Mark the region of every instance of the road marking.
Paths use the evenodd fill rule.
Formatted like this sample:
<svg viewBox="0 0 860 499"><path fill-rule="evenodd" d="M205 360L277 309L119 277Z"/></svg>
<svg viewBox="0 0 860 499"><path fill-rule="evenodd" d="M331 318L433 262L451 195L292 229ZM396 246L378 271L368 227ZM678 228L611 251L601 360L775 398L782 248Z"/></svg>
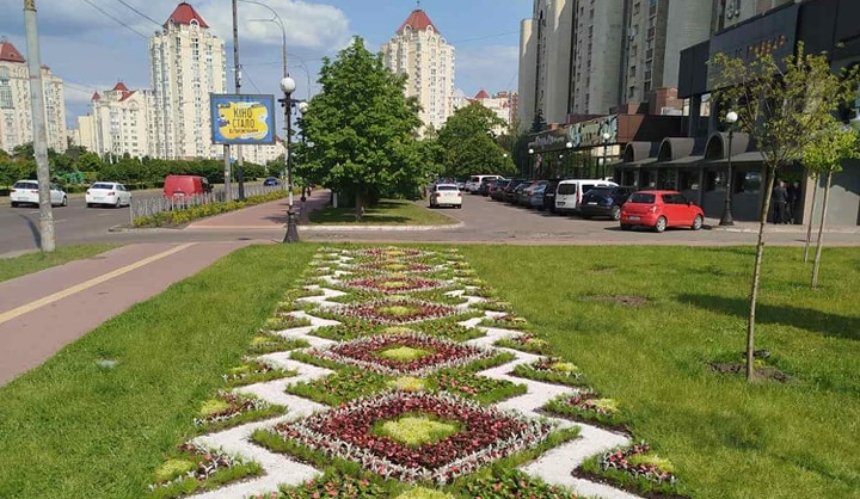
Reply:
<svg viewBox="0 0 860 499"><path fill-rule="evenodd" d="M16 308L0 314L0 324L4 323L23 315L72 295L78 293L157 261L184 250L196 243L186 243L130 264L60 291Z"/></svg>

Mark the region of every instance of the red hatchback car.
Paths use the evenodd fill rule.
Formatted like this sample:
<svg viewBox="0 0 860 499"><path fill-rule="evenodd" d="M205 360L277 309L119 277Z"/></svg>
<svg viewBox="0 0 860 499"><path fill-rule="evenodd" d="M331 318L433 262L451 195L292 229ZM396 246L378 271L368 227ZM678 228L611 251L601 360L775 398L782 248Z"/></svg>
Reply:
<svg viewBox="0 0 860 499"><path fill-rule="evenodd" d="M701 208L688 200L679 192L675 191L656 190L634 192L622 206L620 222L622 230L629 230L635 226L643 226L652 228L657 232L662 232L669 227L687 227L697 231L702 228L704 221L704 214Z"/></svg>

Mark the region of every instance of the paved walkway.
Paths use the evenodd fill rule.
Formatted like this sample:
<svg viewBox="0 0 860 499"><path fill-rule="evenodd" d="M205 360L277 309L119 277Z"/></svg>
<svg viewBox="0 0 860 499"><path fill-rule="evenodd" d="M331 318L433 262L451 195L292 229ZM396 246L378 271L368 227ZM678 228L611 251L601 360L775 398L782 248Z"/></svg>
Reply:
<svg viewBox="0 0 860 499"><path fill-rule="evenodd" d="M62 348L128 308L161 292L170 285L194 274L238 248L247 245L248 241L204 243L171 243L133 244L87 259L77 261L0 283L0 385L47 360Z"/></svg>
<svg viewBox="0 0 860 499"><path fill-rule="evenodd" d="M287 222L288 200L286 199L262 204L198 221L189 225L187 230L219 230L223 231L242 230L283 230ZM328 202L330 195L328 191L318 190L308 198L306 202L302 203L299 196L294 197L294 205L300 212L300 221L306 223L310 212L325 206Z"/></svg>

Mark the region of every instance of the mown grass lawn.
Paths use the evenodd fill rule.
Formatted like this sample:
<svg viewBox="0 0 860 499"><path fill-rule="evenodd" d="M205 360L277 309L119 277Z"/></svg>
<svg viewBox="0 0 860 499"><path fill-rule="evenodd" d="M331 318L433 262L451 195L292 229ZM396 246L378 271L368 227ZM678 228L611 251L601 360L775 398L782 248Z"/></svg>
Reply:
<svg viewBox="0 0 860 499"><path fill-rule="evenodd" d="M312 245L252 247L238 251L195 276L170 287L164 294L138 305L65 348L47 363L0 388L0 498L136 498L144 496L154 470L163 462L164 456L194 430L190 423L203 401L224 382L219 375L238 364L256 330L270 317L279 298L294 285L316 248ZM116 359L120 364L108 371L95 365L98 359Z"/></svg>
<svg viewBox="0 0 860 499"><path fill-rule="evenodd" d="M375 206L367 208L360 224L365 225L419 225L423 226L455 224L456 220L442 214L404 200L382 200ZM329 207L310 213L310 220L312 224L356 224L353 206L335 208Z"/></svg>
<svg viewBox="0 0 860 499"><path fill-rule="evenodd" d="M469 247L461 249L481 277L547 338L558 354L575 362L599 391L620 401L636 437L650 441L660 454L674 461L685 491L694 497L720 498L779 497L860 497L860 455L857 450L860 425L860 252L856 249L829 249L824 254L821 290L809 289L809 268L801 263L799 249L769 248L765 257L757 346L771 351L776 365L794 378L786 385L771 380L750 385L740 377L714 374L706 363L726 355L740 354L744 347L748 285L753 261L753 248L725 248ZM595 300L591 296L632 295L648 298L648 303L635 307Z"/></svg>
<svg viewBox="0 0 860 499"><path fill-rule="evenodd" d="M92 244L90 245L61 246L51 253L34 252L11 258L0 258L0 282L63 264L72 261L91 257L114 248L111 244Z"/></svg>

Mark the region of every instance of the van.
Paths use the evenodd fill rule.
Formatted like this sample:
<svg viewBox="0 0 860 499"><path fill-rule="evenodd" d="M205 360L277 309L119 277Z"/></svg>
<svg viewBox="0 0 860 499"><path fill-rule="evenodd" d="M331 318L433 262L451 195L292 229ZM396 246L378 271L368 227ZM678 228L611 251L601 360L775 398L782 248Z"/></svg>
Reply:
<svg viewBox="0 0 860 499"><path fill-rule="evenodd" d="M579 211L583 196L587 192L595 187L602 186L617 186L615 182L593 179L585 179L581 180L566 180L559 182L556 190L555 203L556 211L560 213L567 213Z"/></svg>
<svg viewBox="0 0 860 499"><path fill-rule="evenodd" d="M164 197L169 199L195 197L211 192L212 188L207 179L201 176L183 175L170 175L165 178L163 191Z"/></svg>
<svg viewBox="0 0 860 499"><path fill-rule="evenodd" d="M464 186L464 190L472 194L477 194L482 182L485 178L496 179L503 178L499 175L473 175L465 182Z"/></svg>

